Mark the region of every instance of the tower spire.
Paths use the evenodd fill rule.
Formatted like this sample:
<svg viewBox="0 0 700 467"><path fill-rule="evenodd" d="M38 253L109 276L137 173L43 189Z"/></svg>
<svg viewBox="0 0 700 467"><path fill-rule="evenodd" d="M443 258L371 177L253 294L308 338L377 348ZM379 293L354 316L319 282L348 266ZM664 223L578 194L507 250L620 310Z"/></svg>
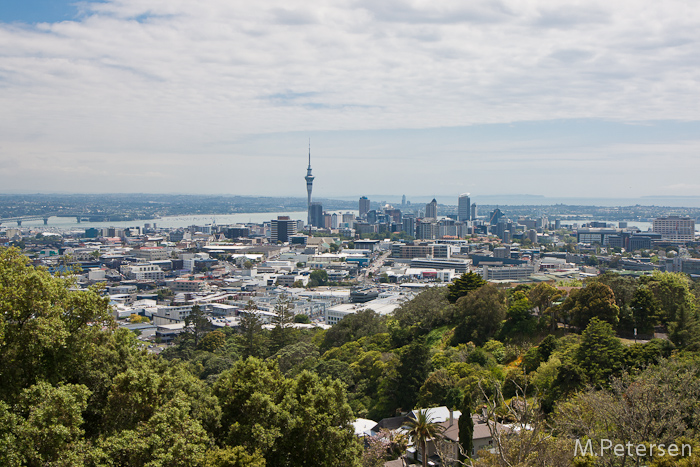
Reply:
<svg viewBox="0 0 700 467"><path fill-rule="evenodd" d="M310 210L311 196L314 177L312 174L312 170L310 162L310 137L309 139L309 155L308 153L309 164L307 170L307 174L305 177L308 197L307 202L307 225L310 226L311 222L311 215Z"/></svg>

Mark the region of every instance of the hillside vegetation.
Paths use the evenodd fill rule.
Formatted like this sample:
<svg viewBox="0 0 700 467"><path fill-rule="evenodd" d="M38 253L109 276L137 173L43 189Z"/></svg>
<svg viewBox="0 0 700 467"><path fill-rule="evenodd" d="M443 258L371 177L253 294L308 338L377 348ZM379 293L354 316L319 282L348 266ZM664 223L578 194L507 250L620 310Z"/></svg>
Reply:
<svg viewBox="0 0 700 467"><path fill-rule="evenodd" d="M583 465L636 463L642 460L573 458L575 438L655 443L683 440L696 446L700 429L697 296L698 287L682 274L659 273L638 279L605 274L579 288L558 289L548 284L500 289L469 273L449 287L427 289L387 318L369 310L350 315L327 331L288 328L284 302L279 303L279 326L267 332L255 318L244 319L241 328L183 334L177 343L159 356L148 354L130 331L115 328L107 301L95 291L73 291L71 282L31 267L16 249L0 249L0 466L377 466L396 452L362 457L363 447L350 426L356 416L376 420L416 408L446 405L457 409L466 399L474 410L481 406L503 422L526 422L530 429L504 441L499 454L483 455L473 465L543 465ZM639 337L651 337L655 330L667 332L668 338L631 343L635 327ZM644 464L666 465L667 458L645 459ZM532 410L517 410L516 399ZM674 459L674 466L693 461Z"/></svg>

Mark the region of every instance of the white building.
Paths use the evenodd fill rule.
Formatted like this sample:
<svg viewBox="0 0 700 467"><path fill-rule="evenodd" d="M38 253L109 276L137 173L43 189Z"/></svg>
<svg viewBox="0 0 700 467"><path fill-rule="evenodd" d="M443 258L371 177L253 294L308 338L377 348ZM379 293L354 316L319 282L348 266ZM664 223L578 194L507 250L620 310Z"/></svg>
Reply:
<svg viewBox="0 0 700 467"><path fill-rule="evenodd" d="M164 273L159 266L148 263L139 264L127 265L121 266L120 270L129 280L164 280Z"/></svg>
<svg viewBox="0 0 700 467"><path fill-rule="evenodd" d="M142 258L148 261L154 261L168 259L170 258L171 253L167 250L161 247L141 247L143 248L132 250L130 255L140 258Z"/></svg>
<svg viewBox="0 0 700 467"><path fill-rule="evenodd" d="M488 281L491 280L495 281L500 280L519 280L528 278L535 273L535 266L524 265L522 266L493 266L483 265L482 270L482 278Z"/></svg>
<svg viewBox="0 0 700 467"><path fill-rule="evenodd" d="M694 241L695 233L695 220L689 217L669 216L667 217L654 219L652 226L653 232L661 234L663 240L685 242L690 241Z"/></svg>

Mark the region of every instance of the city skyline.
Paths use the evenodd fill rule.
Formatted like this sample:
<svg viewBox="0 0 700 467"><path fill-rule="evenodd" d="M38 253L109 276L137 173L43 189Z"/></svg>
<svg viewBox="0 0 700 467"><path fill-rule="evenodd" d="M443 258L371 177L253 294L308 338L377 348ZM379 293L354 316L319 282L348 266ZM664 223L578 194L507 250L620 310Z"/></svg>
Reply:
<svg viewBox="0 0 700 467"><path fill-rule="evenodd" d="M241 5L215 0L202 5L154 0L114 0L82 2L27 0L4 7L0 13L0 106L0 184L4 192L151 192L226 193L246 195L299 196L298 169L309 137L314 138L316 191L329 198L380 192L403 193L406 183L428 187L419 195L523 193L548 197L637 198L644 196L690 196L700 192L694 176L700 169L700 111L693 104L700 96L697 29L700 11L680 2L593 2L577 6L542 0L524 4L515 1L434 4L396 0L389 6L365 2L320 4L311 10L305 2L268 2L264 5Z"/></svg>

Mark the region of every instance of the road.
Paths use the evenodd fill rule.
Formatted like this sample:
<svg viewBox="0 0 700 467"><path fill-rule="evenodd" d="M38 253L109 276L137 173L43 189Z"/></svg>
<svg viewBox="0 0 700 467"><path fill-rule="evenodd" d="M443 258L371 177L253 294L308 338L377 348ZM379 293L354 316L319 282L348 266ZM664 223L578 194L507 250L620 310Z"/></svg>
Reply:
<svg viewBox="0 0 700 467"><path fill-rule="evenodd" d="M386 251L378 256L375 260L370 263L361 279L363 283L371 282L372 280L369 276L370 272L374 278L383 265L385 261L391 253L390 251Z"/></svg>

